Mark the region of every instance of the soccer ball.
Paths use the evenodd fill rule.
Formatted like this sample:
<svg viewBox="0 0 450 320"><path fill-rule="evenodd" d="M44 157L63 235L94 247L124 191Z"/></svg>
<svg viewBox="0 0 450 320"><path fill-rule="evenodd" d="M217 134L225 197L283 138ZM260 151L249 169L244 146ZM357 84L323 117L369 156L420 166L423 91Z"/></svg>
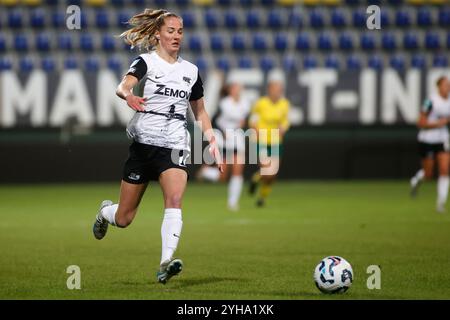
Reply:
<svg viewBox="0 0 450 320"><path fill-rule="evenodd" d="M353 281L353 271L350 263L341 257L337 256L330 256L325 258L316 266L314 274L314 280L317 287L321 292L330 294L337 293L342 293L348 290L351 285Z"/></svg>

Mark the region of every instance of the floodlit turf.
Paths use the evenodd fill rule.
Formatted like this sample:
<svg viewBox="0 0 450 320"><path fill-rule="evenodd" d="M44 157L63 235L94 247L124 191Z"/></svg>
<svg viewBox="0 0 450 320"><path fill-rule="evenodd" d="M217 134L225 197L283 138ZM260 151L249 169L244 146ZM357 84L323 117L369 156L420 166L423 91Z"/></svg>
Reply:
<svg viewBox="0 0 450 320"><path fill-rule="evenodd" d="M148 189L137 217L128 229L110 229L104 240L94 240L91 228L100 201L109 198L117 200L118 184L68 184L62 185L0 186L0 298L5 299L362 299L450 299L450 212L443 215L434 212L435 194L435 183L424 184L417 199L409 199L408 182L279 182L275 186L266 208L259 209L254 206L254 200L244 192L239 213L228 212L226 208L226 185L215 185L190 183L184 201L184 226L177 256L183 259L185 268L181 275L174 278L165 286L156 283L156 274L160 253L160 227L163 209L160 189L156 184ZM347 259L353 266L355 277L353 285L347 293L335 296L323 295L315 287L312 276L315 265L326 255L339 255ZM369 265L381 265L381 290L367 290L366 283L368 276L366 270ZM68 290L66 267L77 264L81 269L81 290Z"/></svg>

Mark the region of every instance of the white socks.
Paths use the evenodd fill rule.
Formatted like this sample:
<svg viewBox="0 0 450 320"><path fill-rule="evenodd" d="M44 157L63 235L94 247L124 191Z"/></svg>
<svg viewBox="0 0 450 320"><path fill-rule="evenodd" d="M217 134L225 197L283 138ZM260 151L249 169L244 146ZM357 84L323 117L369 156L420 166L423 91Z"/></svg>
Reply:
<svg viewBox="0 0 450 320"><path fill-rule="evenodd" d="M424 179L425 175L425 171L422 169L420 169L415 175L413 178L414 180L415 178L417 182L418 182Z"/></svg>
<svg viewBox="0 0 450 320"><path fill-rule="evenodd" d="M116 226L115 218L115 214L116 214L118 208L118 204L113 204L113 205L105 207L101 210L101 214L103 217L103 218L107 220L111 225Z"/></svg>
<svg viewBox="0 0 450 320"><path fill-rule="evenodd" d="M219 180L220 176L220 172L218 168L216 167L209 166L201 169L200 176L204 179L212 182L216 182Z"/></svg>
<svg viewBox="0 0 450 320"><path fill-rule="evenodd" d="M449 176L439 176L437 186L438 196L437 201L438 205L443 205L446 203L448 195L449 183Z"/></svg>
<svg viewBox="0 0 450 320"><path fill-rule="evenodd" d="M233 209L237 209L238 203L240 197L243 184L243 177L241 176L232 176L229 182L228 189L228 206Z"/></svg>
<svg viewBox="0 0 450 320"><path fill-rule="evenodd" d="M176 250L181 233L182 227L182 213L181 209L173 208L166 208L165 210L164 217L161 228L162 248L161 263L172 258L173 255Z"/></svg>

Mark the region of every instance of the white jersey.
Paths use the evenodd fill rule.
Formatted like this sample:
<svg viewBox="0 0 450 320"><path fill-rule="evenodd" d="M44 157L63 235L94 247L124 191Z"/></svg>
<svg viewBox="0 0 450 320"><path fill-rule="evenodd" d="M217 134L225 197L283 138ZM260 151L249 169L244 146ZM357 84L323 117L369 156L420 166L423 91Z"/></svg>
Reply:
<svg viewBox="0 0 450 320"><path fill-rule="evenodd" d="M200 99L203 95L203 86L197 67L191 63L180 58L172 64L164 60L155 52L142 54L134 60L127 74L135 76L139 80L144 81L143 96L147 98L145 105L145 112L137 112L130 121L127 127L129 137L140 143L173 149L190 150L190 137L187 127L186 116L190 101Z"/></svg>
<svg viewBox="0 0 450 320"><path fill-rule="evenodd" d="M436 121L441 118L450 118L450 98L445 99L438 94L434 94L428 99L424 103L422 107L422 112L427 113L428 119L430 121ZM447 126L444 126L439 128L424 129L420 129L418 136L418 141L431 144L442 143L448 144L449 140L449 132Z"/></svg>

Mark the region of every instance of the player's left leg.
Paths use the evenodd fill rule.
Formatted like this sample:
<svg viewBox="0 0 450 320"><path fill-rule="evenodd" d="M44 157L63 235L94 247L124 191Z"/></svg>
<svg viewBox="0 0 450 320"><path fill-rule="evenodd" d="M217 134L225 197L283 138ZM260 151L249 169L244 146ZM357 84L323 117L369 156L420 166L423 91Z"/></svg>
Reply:
<svg viewBox="0 0 450 320"><path fill-rule="evenodd" d="M437 211L441 213L445 211L445 205L447 201L449 185L449 173L450 157L450 153L445 151L437 153L438 169L439 173L437 189L438 193L437 200Z"/></svg>
<svg viewBox="0 0 450 320"><path fill-rule="evenodd" d="M264 206L265 203L272 190L272 186L277 176L280 165L280 161L279 150L275 149L279 146L275 146L275 148L271 147L270 152L267 157L260 157L260 168L261 184L259 193L259 197L256 204L260 207Z"/></svg>
<svg viewBox="0 0 450 320"><path fill-rule="evenodd" d="M229 182L228 189L228 208L233 211L237 211L239 208L239 201L243 184L243 180L244 160L241 155L235 152L232 165L232 174Z"/></svg>
<svg viewBox="0 0 450 320"><path fill-rule="evenodd" d="M163 194L165 211L161 228L162 248L160 270L157 274L158 281L164 284L173 276L181 272L183 265L181 259L174 259L173 255L176 251L181 234L182 226L182 212L181 208L183 195L187 184L187 174L184 170L176 168L171 168L162 172L159 177L159 180Z"/></svg>

